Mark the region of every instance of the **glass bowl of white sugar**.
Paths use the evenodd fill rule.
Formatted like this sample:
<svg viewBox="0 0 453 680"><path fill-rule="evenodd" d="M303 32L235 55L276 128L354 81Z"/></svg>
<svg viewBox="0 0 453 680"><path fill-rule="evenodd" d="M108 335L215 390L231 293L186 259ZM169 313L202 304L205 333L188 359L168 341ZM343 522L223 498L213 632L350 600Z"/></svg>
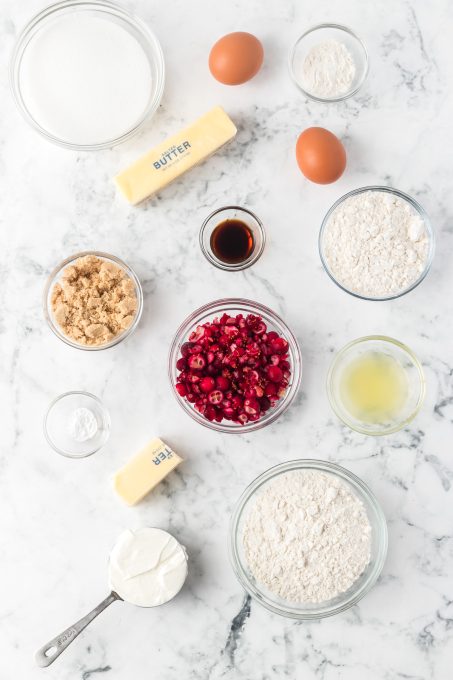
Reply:
<svg viewBox="0 0 453 680"><path fill-rule="evenodd" d="M19 36L11 59L10 78L13 95L21 113L31 126L49 140L64 147L79 150L94 150L108 148L126 140L138 131L158 107L162 97L165 77L163 54L158 40L144 22L128 13L123 7L107 0L64 0L45 9L31 19Z"/></svg>
<svg viewBox="0 0 453 680"><path fill-rule="evenodd" d="M230 522L229 549L232 567L241 585L252 598L270 611L290 618L304 620L319 619L340 613L356 604L375 585L385 562L388 541L386 520L378 501L364 482L349 471L336 464L319 460L301 459L277 465L264 472L246 488L236 505Z"/></svg>
<svg viewBox="0 0 453 680"><path fill-rule="evenodd" d="M367 300L383 301L397 298L411 291L425 279L433 260L435 247L435 237L428 215L418 202L403 192L384 186L369 186L353 190L336 201L325 216L319 232L319 250L321 261L329 277L343 290L356 297Z"/></svg>
<svg viewBox="0 0 453 680"><path fill-rule="evenodd" d="M345 100L355 95L362 86L368 73L368 55L364 43L350 28L341 25L325 23L312 27L300 36L290 51L288 64L291 77L295 84L303 94L314 101L323 102L337 102Z"/></svg>

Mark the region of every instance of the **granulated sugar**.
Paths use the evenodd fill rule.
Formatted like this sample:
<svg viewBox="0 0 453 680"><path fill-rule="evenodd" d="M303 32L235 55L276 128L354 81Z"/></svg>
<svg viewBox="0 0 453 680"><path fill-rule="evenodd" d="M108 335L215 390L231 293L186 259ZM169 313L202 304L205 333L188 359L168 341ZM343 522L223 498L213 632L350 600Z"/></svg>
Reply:
<svg viewBox="0 0 453 680"><path fill-rule="evenodd" d="M328 474L314 470L295 470L280 475L266 484L256 498L246 520L242 537L246 560L255 579L273 593L288 601L296 603L315 603L324 602L347 590L364 571L370 560L371 528L365 509L361 501L342 481Z"/></svg>
<svg viewBox="0 0 453 680"><path fill-rule="evenodd" d="M365 191L351 196L342 202L332 213L325 227L322 247L327 265L331 273L340 285L353 292L366 297L385 297L397 294L405 290L418 280L425 268L429 250L429 242L426 227L421 217L409 203L401 197L382 191Z"/></svg>

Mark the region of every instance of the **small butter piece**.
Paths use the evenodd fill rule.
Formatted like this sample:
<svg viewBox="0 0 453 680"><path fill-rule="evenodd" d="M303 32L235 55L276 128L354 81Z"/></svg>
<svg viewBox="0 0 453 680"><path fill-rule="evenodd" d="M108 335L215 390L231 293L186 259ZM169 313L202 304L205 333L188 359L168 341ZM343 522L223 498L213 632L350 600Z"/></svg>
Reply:
<svg viewBox="0 0 453 680"><path fill-rule="evenodd" d="M134 205L142 201L163 188L191 168L204 160L236 136L237 128L222 108L218 106L200 118L193 124L163 142L138 160L128 168L114 178L118 187L127 200Z"/></svg>
<svg viewBox="0 0 453 680"><path fill-rule="evenodd" d="M154 439L114 475L114 488L119 495L127 504L132 505L138 502L152 489L168 475L182 460L175 452L160 439Z"/></svg>

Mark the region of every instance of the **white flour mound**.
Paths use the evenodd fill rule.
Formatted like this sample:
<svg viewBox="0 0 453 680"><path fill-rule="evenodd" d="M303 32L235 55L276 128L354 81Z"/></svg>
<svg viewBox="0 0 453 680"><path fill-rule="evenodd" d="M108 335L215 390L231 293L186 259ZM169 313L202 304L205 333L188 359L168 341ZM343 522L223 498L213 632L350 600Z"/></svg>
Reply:
<svg viewBox="0 0 453 680"><path fill-rule="evenodd" d="M273 593L290 602L297 603L317 603L324 602L347 590L364 571L370 560L371 528L363 503L343 482L323 472L312 470L295 470L280 475L266 484L256 498L246 520L242 537L246 560L255 579Z"/></svg>
<svg viewBox="0 0 453 680"><path fill-rule="evenodd" d="M320 43L312 48L307 54L302 65L302 85L305 91L315 96L323 98L341 96L350 90L356 74L356 67L353 57L345 45L335 40L331 40Z"/></svg>
<svg viewBox="0 0 453 680"><path fill-rule="evenodd" d="M330 271L340 284L351 291L367 297L384 297L402 292L418 279L425 268L429 247L428 235L424 222L414 209L406 200L383 191L368 191L351 196L344 201L334 210L326 224L323 241L324 256Z"/></svg>

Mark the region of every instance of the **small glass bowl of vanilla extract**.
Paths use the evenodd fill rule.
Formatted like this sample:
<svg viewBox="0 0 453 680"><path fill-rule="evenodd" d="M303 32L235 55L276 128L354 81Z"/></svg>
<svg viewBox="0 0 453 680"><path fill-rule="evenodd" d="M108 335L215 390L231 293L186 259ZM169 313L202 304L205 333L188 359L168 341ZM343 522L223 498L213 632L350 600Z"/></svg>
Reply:
<svg viewBox="0 0 453 680"><path fill-rule="evenodd" d="M264 250L265 242L265 231L262 223L256 215L246 208L235 206L226 206L218 209L211 213L203 223L200 232L200 247L207 260L216 267L228 271L238 271L248 268L258 260Z"/></svg>

